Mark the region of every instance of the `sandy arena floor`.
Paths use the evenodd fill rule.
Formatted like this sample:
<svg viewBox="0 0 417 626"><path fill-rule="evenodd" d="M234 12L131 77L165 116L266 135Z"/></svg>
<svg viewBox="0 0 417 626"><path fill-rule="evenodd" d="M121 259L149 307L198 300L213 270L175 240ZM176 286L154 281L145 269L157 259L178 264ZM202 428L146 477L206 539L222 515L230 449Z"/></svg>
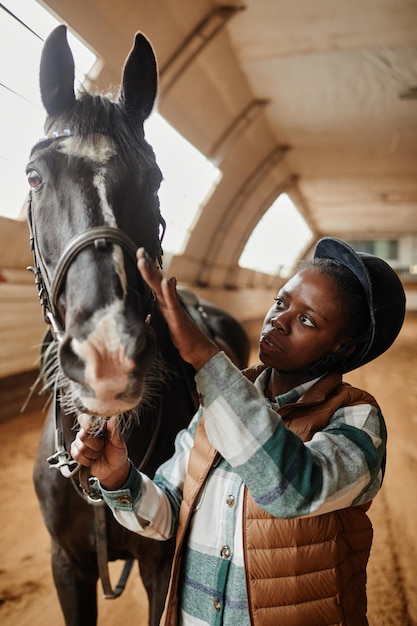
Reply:
<svg viewBox="0 0 417 626"><path fill-rule="evenodd" d="M417 626L417 382L417 316L409 316L396 344L379 360L347 376L348 381L373 393L379 402L386 418L389 436L389 454L385 483L370 511L375 533L374 544L368 570L369 621L371 626ZM32 468L44 415L31 411L0 424L1 449L0 466L1 510L0 545L1 554L0 577L0 625L5 626L64 626L51 576L49 561L49 538L43 523L32 484ZM147 601L136 570L131 576L123 596L115 600L99 600L99 625L112 626L128 625L147 626ZM117 562L111 570L118 572L120 566Z"/></svg>

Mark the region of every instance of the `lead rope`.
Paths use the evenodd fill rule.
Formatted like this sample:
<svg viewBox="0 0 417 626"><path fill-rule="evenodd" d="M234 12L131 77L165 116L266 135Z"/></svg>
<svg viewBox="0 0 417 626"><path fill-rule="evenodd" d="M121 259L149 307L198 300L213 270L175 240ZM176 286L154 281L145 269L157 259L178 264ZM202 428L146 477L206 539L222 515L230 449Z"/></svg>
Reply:
<svg viewBox="0 0 417 626"><path fill-rule="evenodd" d="M94 506L94 520L96 552L99 574L105 599L114 599L120 596L124 590L135 559L125 560L121 575L114 589L111 584L108 565L107 533L105 503L98 486L98 480L90 476L88 468L76 463L64 446L64 437L57 379L56 376L53 391L55 435L55 446L56 452L46 459L51 468L59 471L64 478L74 479L78 473L79 483L83 491L83 495L89 504Z"/></svg>
<svg viewBox="0 0 417 626"><path fill-rule="evenodd" d="M96 552L99 576L101 582L104 599L115 599L121 595L124 590L135 559L126 559L118 581L114 589L111 583L108 565L107 530L106 515L106 505L101 494L98 484L98 479L90 476L89 471L87 467L81 466L79 473L79 482L86 500L93 506L94 514L94 521Z"/></svg>
<svg viewBox="0 0 417 626"><path fill-rule="evenodd" d="M111 583L108 565L106 506L99 487L99 481L94 477L90 476L89 469L73 460L70 454L65 447L61 408L59 398L58 377L56 375L53 388L54 433L55 443L55 453L46 458L50 467L59 471L64 478L74 479L77 474L83 497L94 508L94 523L96 552L99 575L102 587L104 599L115 599L122 594L133 566L134 559L126 559L119 579L114 589ZM162 416L162 409L160 404L156 423L149 446L138 468L143 469L149 459L155 447L160 428ZM150 324L153 305L153 301L151 310L146 321Z"/></svg>
<svg viewBox="0 0 417 626"><path fill-rule="evenodd" d="M79 473L79 483L83 490L84 495L87 500L94 508L96 549L99 574L105 599L114 599L120 596L124 590L135 559L126 559L119 580L114 589L111 584L108 566L107 531L106 518L106 506L99 487L99 482L97 478L90 476L88 467L80 466ZM160 404L156 423L149 446L147 447L147 451L138 468L140 471L145 466L155 447L160 428L162 417L162 409Z"/></svg>
<svg viewBox="0 0 417 626"><path fill-rule="evenodd" d="M120 596L124 590L135 559L126 559L119 579L114 589L111 583L108 565L107 530L106 517L106 505L101 494L98 484L98 480L90 475L87 467L81 466L79 470L79 482L85 498L89 504L93 506L94 514L94 521L96 552L99 575L103 592L103 598L108 599L114 599Z"/></svg>
<svg viewBox="0 0 417 626"><path fill-rule="evenodd" d="M88 502L94 506L95 528L96 548L99 573L103 591L103 597L106 599L114 599L120 596L124 590L135 559L127 559L124 564L119 580L114 589L111 584L108 566L107 534L106 515L106 505L101 494L98 479L90 476L89 471L87 467L80 467L79 481ZM155 429L154 429L151 441L147 449L147 451L138 468L140 470L145 466L154 449L159 432L162 416L162 410L160 406Z"/></svg>
<svg viewBox="0 0 417 626"><path fill-rule="evenodd" d="M94 507L96 547L97 559L99 572L103 593L104 599L115 599L121 595L124 590L134 562L134 558L125 560L123 568L117 584L113 589L110 579L108 565L107 535L105 503L102 501Z"/></svg>
<svg viewBox="0 0 417 626"><path fill-rule="evenodd" d="M88 468L76 463L72 458L69 452L65 449L61 410L59 400L59 393L56 377L53 390L54 400L55 446L56 452L47 458L50 467L60 471L63 477L74 479L77 474L83 497L94 508L94 520L96 551L99 574L103 592L103 598L108 599L114 599L120 596L124 590L135 559L126 559L120 576L114 590L111 583L108 565L107 531L106 516L106 506L99 487L99 482L97 478L91 476ZM155 427L146 453L140 464L138 469L142 469L146 464L155 447L160 428L162 416L162 409L160 405Z"/></svg>

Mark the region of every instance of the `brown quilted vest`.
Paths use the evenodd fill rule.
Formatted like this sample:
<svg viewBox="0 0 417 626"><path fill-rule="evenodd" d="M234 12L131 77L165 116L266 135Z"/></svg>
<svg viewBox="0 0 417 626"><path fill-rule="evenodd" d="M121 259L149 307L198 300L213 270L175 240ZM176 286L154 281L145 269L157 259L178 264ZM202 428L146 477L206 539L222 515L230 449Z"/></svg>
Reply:
<svg viewBox="0 0 417 626"><path fill-rule="evenodd" d="M366 568L372 541L372 526L366 512L370 505L348 508L317 516L285 520L276 518L259 508L246 488L244 500L244 546L249 610L252 626L367 626L366 609ZM281 407L279 411L286 425L304 441L310 440L314 434L324 428L335 411L340 407L366 403L377 407L375 399L367 393L341 382L341 375L334 373L323 377L307 391L299 402ZM194 505L211 467L218 453L210 444L205 433L203 420L199 421L185 482L170 585L160 626L177 626L178 588L181 565L181 555ZM254 368L243 372L252 382L261 369Z"/></svg>

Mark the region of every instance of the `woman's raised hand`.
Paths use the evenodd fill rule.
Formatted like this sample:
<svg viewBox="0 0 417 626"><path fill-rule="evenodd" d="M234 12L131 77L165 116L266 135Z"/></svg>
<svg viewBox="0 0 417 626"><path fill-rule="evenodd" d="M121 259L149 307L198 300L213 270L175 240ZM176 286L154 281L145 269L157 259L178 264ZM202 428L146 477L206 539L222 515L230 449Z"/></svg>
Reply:
<svg viewBox="0 0 417 626"><path fill-rule="evenodd" d="M172 339L183 359L189 363L197 370L201 369L213 355L219 352L218 346L204 334L182 307L177 294L175 277L168 279L163 277L160 271L143 248L139 248L137 254L138 268L143 278L154 293L160 310L168 325Z"/></svg>

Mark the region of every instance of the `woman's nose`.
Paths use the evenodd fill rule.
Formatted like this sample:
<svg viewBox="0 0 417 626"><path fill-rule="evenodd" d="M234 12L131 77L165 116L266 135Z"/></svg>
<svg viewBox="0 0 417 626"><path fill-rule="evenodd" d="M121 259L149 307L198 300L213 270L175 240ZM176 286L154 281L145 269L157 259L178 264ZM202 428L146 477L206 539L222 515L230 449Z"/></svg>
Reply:
<svg viewBox="0 0 417 626"><path fill-rule="evenodd" d="M280 312L280 313L272 317L271 322L272 326L277 330L283 333L288 333L290 328L290 324L289 317L286 312Z"/></svg>

